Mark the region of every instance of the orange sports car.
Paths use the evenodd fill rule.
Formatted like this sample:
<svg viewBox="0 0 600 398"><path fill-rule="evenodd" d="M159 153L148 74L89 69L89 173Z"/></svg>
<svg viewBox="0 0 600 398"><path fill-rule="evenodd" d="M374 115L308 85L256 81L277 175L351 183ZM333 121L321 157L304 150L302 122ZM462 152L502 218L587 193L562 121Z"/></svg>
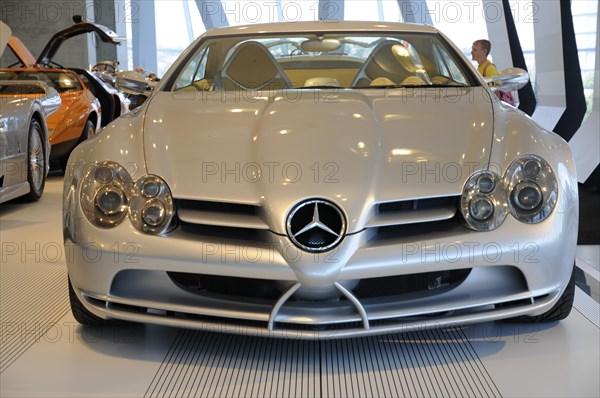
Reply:
<svg viewBox="0 0 600 398"><path fill-rule="evenodd" d="M0 69L0 80L40 81L57 90L61 98L62 102L60 109L47 118L51 147L50 160L58 160L63 168L66 163L71 152L77 144L95 135L101 127L118 116L121 110L112 96L106 94L106 87L96 87L103 84L97 79L80 69L64 68L50 61L62 43L69 38L83 33L97 32L103 41L109 41L117 44L123 41L111 31L102 26L84 22L80 22L54 35L36 60L21 40L14 36L9 37L7 46L12 52L6 51L2 63L4 68ZM50 64L59 66L59 68L49 67Z"/></svg>

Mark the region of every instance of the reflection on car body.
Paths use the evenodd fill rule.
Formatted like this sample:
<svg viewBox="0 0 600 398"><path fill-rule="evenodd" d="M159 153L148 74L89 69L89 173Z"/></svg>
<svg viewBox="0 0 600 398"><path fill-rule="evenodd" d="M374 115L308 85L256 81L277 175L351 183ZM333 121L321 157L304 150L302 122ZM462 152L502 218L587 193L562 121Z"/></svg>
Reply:
<svg viewBox="0 0 600 398"><path fill-rule="evenodd" d="M101 324L118 320L290 338L340 338L518 317L534 322L566 318L572 305L574 283L572 276L577 230L577 190L574 164L567 144L513 107L499 103L484 80L445 35L431 27L410 24L346 22L256 25L212 30L199 38L182 54L140 108L124 116L73 152L65 179L63 218L65 244L72 255L68 260L71 306L76 319L83 324ZM496 87L524 80L519 73Z"/></svg>

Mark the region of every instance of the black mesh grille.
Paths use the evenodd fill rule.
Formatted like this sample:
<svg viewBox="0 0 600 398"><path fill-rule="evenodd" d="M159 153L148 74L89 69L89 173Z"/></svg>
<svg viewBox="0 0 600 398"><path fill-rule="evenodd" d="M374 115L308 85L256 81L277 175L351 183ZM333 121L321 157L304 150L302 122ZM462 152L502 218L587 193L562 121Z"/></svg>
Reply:
<svg viewBox="0 0 600 398"><path fill-rule="evenodd" d="M319 247L328 245L332 241L333 241L336 237L324 231L318 230L313 229L296 237L298 240L304 244L313 247Z"/></svg>
<svg viewBox="0 0 600 398"><path fill-rule="evenodd" d="M411 200L407 201L391 202L385 203L381 203L378 207L379 213L385 213L401 211L408 210L413 210L414 206L417 201Z"/></svg>
<svg viewBox="0 0 600 398"><path fill-rule="evenodd" d="M250 215L257 214L259 208L258 206L243 204L229 203L206 201L184 200L180 199L176 201L177 207L180 209L215 212Z"/></svg>
<svg viewBox="0 0 600 398"><path fill-rule="evenodd" d="M458 202L459 196L452 196L448 197L444 197L425 199L401 201L382 203L378 205L378 209L379 213L387 213L404 211L416 209L424 209L448 206L456 206Z"/></svg>
<svg viewBox="0 0 600 398"><path fill-rule="evenodd" d="M268 231L245 228L240 228L220 226L216 226L196 224L179 221L179 226L181 231L199 236L204 239L221 239L225 240L217 243L218 244L231 241L236 241L243 245L248 245L252 247L256 246L261 247L269 242ZM267 245L264 249L268 249Z"/></svg>
<svg viewBox="0 0 600 398"><path fill-rule="evenodd" d="M359 284L351 291L360 299L401 295L409 293L426 292L430 294L435 292L440 293L444 292L457 286L466 279L471 270L469 268L449 271L433 272L373 278L364 279L360 280Z"/></svg>
<svg viewBox="0 0 600 398"><path fill-rule="evenodd" d="M198 274L173 272L168 272L167 274L175 284L184 290L195 294L204 295L223 295L235 297L273 300L277 299L291 287L294 282L290 281L281 281L258 279Z"/></svg>
<svg viewBox="0 0 600 398"><path fill-rule="evenodd" d="M388 239L408 238L412 241L416 241L426 239L427 235L433 234L450 232L459 226L458 218L456 216L450 219L440 221L412 224L386 226L377 228L377 235L373 238L380 241Z"/></svg>

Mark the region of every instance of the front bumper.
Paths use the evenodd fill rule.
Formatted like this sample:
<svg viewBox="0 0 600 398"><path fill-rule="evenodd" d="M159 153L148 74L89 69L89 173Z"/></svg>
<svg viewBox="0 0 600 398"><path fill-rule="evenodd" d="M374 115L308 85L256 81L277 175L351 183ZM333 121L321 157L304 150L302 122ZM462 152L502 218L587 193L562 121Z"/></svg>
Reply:
<svg viewBox="0 0 600 398"><path fill-rule="evenodd" d="M528 226L509 216L499 228L490 232L473 232L455 222L439 230L415 236L377 239L362 232L346 237L335 253L314 254L290 252L291 243L286 238L272 234L271 242L258 244L225 237L218 239L201 237L178 229L167 236L152 236L141 234L127 221L112 230L102 230L90 225L83 216L70 230L65 241L69 275L76 293L85 307L99 317L225 332L292 338L343 338L494 320L522 315L537 315L548 311L560 297L570 277L575 255L577 224L574 207L562 213L557 211L542 223ZM365 298L357 297L351 290L357 280L466 269L471 271L466 278L455 286L433 292L424 291L407 294ZM280 295L271 299L219 294L193 294L175 283L166 272L212 275L235 278L263 279L286 284ZM338 293L335 299L315 300L299 298L301 290L322 288Z"/></svg>

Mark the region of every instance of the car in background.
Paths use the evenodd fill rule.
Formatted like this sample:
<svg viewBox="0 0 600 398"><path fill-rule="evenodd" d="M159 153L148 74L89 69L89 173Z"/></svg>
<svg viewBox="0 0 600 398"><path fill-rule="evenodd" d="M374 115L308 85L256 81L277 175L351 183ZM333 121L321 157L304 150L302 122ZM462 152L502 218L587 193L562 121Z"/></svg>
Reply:
<svg viewBox="0 0 600 398"><path fill-rule="evenodd" d="M41 82L19 81L5 81L0 79L0 203L25 195L32 200L38 200L42 195L44 190L46 177L49 170L49 155L50 151L49 132L46 121L47 117L60 108L61 98L56 90ZM0 31L2 38L10 36L10 30L4 27L0 27ZM1 55L7 43L3 40L0 50Z"/></svg>
<svg viewBox="0 0 600 398"><path fill-rule="evenodd" d="M189 46L152 91L148 82L137 81L139 90L151 92L144 104L105 128L97 137L78 146L71 156L64 180L63 227L67 258L71 310L79 323L100 325L120 320L224 332L302 339L354 337L505 319L533 322L559 321L569 315L573 304L575 251L578 227L578 193L575 166L569 146L561 137L540 127L517 108L500 103L492 90L517 90L529 80L526 71L511 69L486 82L456 45L434 27L415 24L342 21L235 26L208 31ZM96 252L92 259L86 252L92 244Z"/></svg>
<svg viewBox="0 0 600 398"><path fill-rule="evenodd" d="M50 142L52 146L50 154L50 161L58 160L64 167L73 148L80 143L94 136L100 128L101 107L99 101L83 83L74 71L63 69L35 69L31 68L23 69L12 68L8 70L0 68L0 80L11 81L22 81L41 82L55 89L61 97L62 104L58 111L49 116L47 120Z"/></svg>
<svg viewBox="0 0 600 398"><path fill-rule="evenodd" d="M96 32L103 41L118 44L124 40L107 28L100 25L84 22L80 22L56 33L43 49L39 57L36 60L23 43L15 36L10 37L7 44L12 53L12 58L16 60L0 70L0 79L38 81L43 82L57 90L62 98L62 107L48 119L51 147L50 161L57 160L64 167L73 148L80 143L93 136L103 127L129 109L129 103L122 94L104 82L94 74L82 68L66 68L52 61L58 50L65 41L72 37L86 33Z"/></svg>

